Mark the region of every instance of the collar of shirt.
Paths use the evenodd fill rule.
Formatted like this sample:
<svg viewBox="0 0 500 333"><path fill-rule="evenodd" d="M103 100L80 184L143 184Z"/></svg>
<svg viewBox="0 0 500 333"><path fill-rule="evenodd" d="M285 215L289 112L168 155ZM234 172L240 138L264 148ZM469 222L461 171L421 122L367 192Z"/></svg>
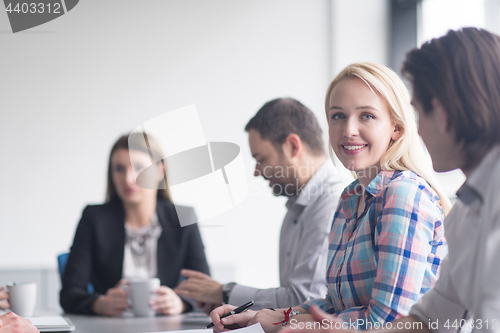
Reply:
<svg viewBox="0 0 500 333"><path fill-rule="evenodd" d="M308 181L301 191L299 195L295 195L289 198L286 204L287 209L289 209L295 205L307 206L311 202L319 195L324 191L330 190L330 187L326 185L329 179L339 174L331 161L327 159L323 164Z"/></svg>
<svg viewBox="0 0 500 333"><path fill-rule="evenodd" d="M488 188L491 180L491 172L494 168L495 164L500 160L500 145L496 145L486 155L465 182L459 189L457 193L458 198L466 205L470 205L477 200L479 200L481 204L484 202L485 192Z"/></svg>
<svg viewBox="0 0 500 333"><path fill-rule="evenodd" d="M358 216L353 212L357 210L357 197L363 193L360 191L361 187L358 178L349 185L349 186L345 188L341 196L342 206L346 216ZM369 197L374 197L376 196L385 189L390 181L399 175L401 171L395 171L381 171L369 184L365 190L364 194L366 199Z"/></svg>
<svg viewBox="0 0 500 333"><path fill-rule="evenodd" d="M378 195L382 191L387 187L388 183L398 175L400 171L393 171L383 171L379 172L375 178L370 182L365 190L369 195L374 196ZM361 196L362 192L360 192L361 186L358 179L356 179L344 190L341 196L341 200L346 200L356 194Z"/></svg>

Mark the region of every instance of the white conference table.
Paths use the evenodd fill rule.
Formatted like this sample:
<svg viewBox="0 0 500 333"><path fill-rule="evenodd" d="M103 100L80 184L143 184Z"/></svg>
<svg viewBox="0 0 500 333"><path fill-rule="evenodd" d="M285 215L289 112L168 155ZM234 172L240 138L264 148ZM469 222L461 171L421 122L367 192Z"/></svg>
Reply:
<svg viewBox="0 0 500 333"><path fill-rule="evenodd" d="M67 314L61 315L68 318L72 321L76 328L75 333L133 333L156 332L180 330L201 329L205 328L207 324L211 323L210 317L200 313L188 314L169 316L156 316L151 318L126 316L113 318L107 317Z"/></svg>

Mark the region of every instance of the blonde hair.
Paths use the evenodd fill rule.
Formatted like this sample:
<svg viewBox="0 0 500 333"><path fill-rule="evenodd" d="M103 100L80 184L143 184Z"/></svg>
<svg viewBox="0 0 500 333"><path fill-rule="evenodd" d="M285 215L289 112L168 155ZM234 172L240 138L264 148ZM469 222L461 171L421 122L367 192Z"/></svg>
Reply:
<svg viewBox="0 0 500 333"><path fill-rule="evenodd" d="M399 127L401 135L396 141L392 140L386 152L380 159L381 170L407 170L412 171L425 179L438 195L445 215L451 210L451 203L438 182L432 168L432 163L430 157L419 138L415 111L411 105L411 98L408 90L399 76L386 66L372 63L353 63L342 70L330 84L327 91L325 101L325 109L328 122L329 103L331 91L337 83L344 79L355 78L361 79L370 89L388 103L392 123Z"/></svg>

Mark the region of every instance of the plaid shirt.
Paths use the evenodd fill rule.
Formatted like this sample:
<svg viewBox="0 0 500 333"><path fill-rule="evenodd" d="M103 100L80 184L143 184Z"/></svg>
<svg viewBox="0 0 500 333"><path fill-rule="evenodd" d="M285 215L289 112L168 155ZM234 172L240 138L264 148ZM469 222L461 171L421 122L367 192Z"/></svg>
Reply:
<svg viewBox="0 0 500 333"><path fill-rule="evenodd" d="M358 328L367 328L366 323L386 323L408 314L411 307L421 295L430 289L436 281L440 265L447 252L443 226L443 211L438 204L440 199L423 178L410 171L382 171L374 178L364 192L365 208L361 216L357 219L357 202L360 185L358 179L350 184L341 195L341 201L335 214L330 235L326 282L328 287L327 299L312 300L302 305L307 311L312 303L326 311L345 321L356 322L361 324Z"/></svg>

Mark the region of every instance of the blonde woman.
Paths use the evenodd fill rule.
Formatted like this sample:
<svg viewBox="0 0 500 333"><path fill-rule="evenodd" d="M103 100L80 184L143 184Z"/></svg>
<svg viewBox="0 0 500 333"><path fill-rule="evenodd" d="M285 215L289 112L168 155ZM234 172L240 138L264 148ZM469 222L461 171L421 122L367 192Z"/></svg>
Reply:
<svg viewBox="0 0 500 333"><path fill-rule="evenodd" d="M328 287L326 298L307 302L291 309L271 309L234 315L220 320L220 316L234 307L226 305L213 311L211 315L217 331L226 331L225 325L238 324L242 327L259 321L266 332L274 332L284 325L299 325L312 320L308 310L313 303L341 320L356 324L360 329L389 322L407 314L418 298L432 287L437 279L440 265L447 252L442 224L444 216L450 209L450 203L440 189L433 175L430 159L426 155L417 133L415 113L410 103L409 93L400 78L387 67L369 63L358 63L346 67L333 81L327 90L325 106L332 149L344 166L356 174L357 179L345 189L334 217L330 238L326 280Z"/></svg>

